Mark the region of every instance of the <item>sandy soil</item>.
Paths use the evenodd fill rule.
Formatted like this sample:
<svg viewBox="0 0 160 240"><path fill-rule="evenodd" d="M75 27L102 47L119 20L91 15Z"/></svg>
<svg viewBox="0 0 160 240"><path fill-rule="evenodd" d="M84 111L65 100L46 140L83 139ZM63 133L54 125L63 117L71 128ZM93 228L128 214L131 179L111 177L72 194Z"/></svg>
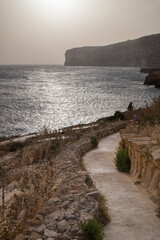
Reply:
<svg viewBox="0 0 160 240"><path fill-rule="evenodd" d="M107 201L107 205L109 210L109 214L111 218L111 222L105 228L105 233L106 237L105 240L160 240L160 219L156 215L155 210L157 207L149 198L146 192L141 189L136 185L133 182L129 175L118 172L115 168L113 161L115 154L116 149L120 140L119 133L106 137L99 142L98 148L88 153L84 157L84 163L96 186L100 191L106 197Z"/></svg>

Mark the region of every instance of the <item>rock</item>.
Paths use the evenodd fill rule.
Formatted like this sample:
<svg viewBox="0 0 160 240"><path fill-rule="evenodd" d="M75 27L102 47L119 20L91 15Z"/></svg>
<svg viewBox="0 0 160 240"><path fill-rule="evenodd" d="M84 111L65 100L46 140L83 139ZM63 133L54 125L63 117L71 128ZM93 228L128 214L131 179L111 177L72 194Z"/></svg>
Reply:
<svg viewBox="0 0 160 240"><path fill-rule="evenodd" d="M64 201L66 202L62 203L61 207L65 209L67 209L69 206L69 201Z"/></svg>
<svg viewBox="0 0 160 240"><path fill-rule="evenodd" d="M46 229L44 231L44 236L50 238L56 238L58 236L57 232Z"/></svg>
<svg viewBox="0 0 160 240"><path fill-rule="evenodd" d="M86 195L86 197L93 197L96 201L98 199L99 193L98 191L93 191L95 192L91 192Z"/></svg>
<svg viewBox="0 0 160 240"><path fill-rule="evenodd" d="M25 219L27 211L26 209L23 209L19 214L17 219L20 220L21 220Z"/></svg>
<svg viewBox="0 0 160 240"><path fill-rule="evenodd" d="M78 232L80 230L78 226L77 225L73 225L75 226L72 226L71 231L73 233Z"/></svg>
<svg viewBox="0 0 160 240"><path fill-rule="evenodd" d="M59 210L56 211L46 216L46 217L44 221L47 225L48 224L51 223L56 220L61 221L64 217L64 212Z"/></svg>
<svg viewBox="0 0 160 240"><path fill-rule="evenodd" d="M67 235L64 235L62 238L62 240L71 240L72 238Z"/></svg>
<svg viewBox="0 0 160 240"><path fill-rule="evenodd" d="M85 220L85 222L89 220L90 219L92 219L92 215L86 212L82 211L80 215L80 221L84 222Z"/></svg>
<svg viewBox="0 0 160 240"><path fill-rule="evenodd" d="M93 183L93 182L89 175L87 173L85 176L85 183L89 188L92 187Z"/></svg>
<svg viewBox="0 0 160 240"><path fill-rule="evenodd" d="M51 223L46 225L46 227L50 230L57 231L57 222L56 221L52 221Z"/></svg>
<svg viewBox="0 0 160 240"><path fill-rule="evenodd" d="M42 215L43 217L56 210L56 208L53 204L52 206L45 206L40 209L37 213L38 215Z"/></svg>
<svg viewBox="0 0 160 240"><path fill-rule="evenodd" d="M65 220L60 221L57 225L58 229L60 232L64 232L69 231L71 227L70 227L69 223Z"/></svg>
<svg viewBox="0 0 160 240"><path fill-rule="evenodd" d="M144 85L155 85L155 87L160 88L160 71L155 72L151 73L150 73L145 79Z"/></svg>
<svg viewBox="0 0 160 240"><path fill-rule="evenodd" d="M43 219L42 215L38 214L36 214L35 219L40 221L41 223Z"/></svg>
<svg viewBox="0 0 160 240"><path fill-rule="evenodd" d="M48 206L56 205L60 203L60 199L58 197L54 197L54 198L49 199L45 205Z"/></svg>
<svg viewBox="0 0 160 240"><path fill-rule="evenodd" d="M35 230L37 233L42 234L43 234L43 233L46 228L47 227L43 224Z"/></svg>
<svg viewBox="0 0 160 240"><path fill-rule="evenodd" d="M65 212L65 218L66 220L73 219L75 218L74 211L73 210L69 210Z"/></svg>
<svg viewBox="0 0 160 240"><path fill-rule="evenodd" d="M42 237L37 233L32 233L31 237L30 235L30 240L36 240Z"/></svg>

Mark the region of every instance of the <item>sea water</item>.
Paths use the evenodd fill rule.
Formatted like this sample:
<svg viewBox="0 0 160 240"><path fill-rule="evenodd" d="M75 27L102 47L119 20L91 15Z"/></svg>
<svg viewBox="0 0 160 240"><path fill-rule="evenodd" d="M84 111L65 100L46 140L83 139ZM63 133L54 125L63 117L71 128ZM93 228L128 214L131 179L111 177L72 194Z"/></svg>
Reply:
<svg viewBox="0 0 160 240"><path fill-rule="evenodd" d="M55 129L78 124L91 122L103 117L112 115L116 110L125 111L130 101L136 107L140 107L151 102L153 98L160 96L160 89L157 89L153 86L149 86L143 85L146 74L140 73L140 68L114 67L69 67L58 65L53 65L17 66L0 66L0 137L6 137L14 135L24 135L30 133L37 132L45 126L51 129Z"/></svg>

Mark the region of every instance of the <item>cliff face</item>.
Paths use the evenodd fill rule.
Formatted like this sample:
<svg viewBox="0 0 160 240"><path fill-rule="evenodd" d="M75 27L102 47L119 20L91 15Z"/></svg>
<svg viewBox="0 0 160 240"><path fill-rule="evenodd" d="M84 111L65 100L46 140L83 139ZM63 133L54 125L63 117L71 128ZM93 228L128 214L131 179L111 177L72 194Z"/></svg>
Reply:
<svg viewBox="0 0 160 240"><path fill-rule="evenodd" d="M65 56L65 65L68 66L119 66L142 67L160 67L160 34L152 35L133 40L130 40L123 42L106 46L98 47L88 47L74 48L66 51Z"/></svg>
<svg viewBox="0 0 160 240"><path fill-rule="evenodd" d="M151 73L145 78L145 80L144 84L147 85L155 85L155 87L160 88L160 71L155 72Z"/></svg>

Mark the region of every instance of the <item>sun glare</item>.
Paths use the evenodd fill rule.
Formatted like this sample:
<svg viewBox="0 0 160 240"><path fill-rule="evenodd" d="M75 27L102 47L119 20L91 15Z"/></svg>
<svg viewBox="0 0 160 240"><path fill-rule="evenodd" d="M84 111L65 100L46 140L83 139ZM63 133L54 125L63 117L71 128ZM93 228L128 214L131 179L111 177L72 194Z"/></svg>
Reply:
<svg viewBox="0 0 160 240"><path fill-rule="evenodd" d="M62 14L60 13L64 14L65 12L68 13L68 12L72 13L72 10L73 12L76 5L76 0L40 0L36 2L38 3L37 4L41 9L43 11L50 13L53 11L57 13L58 14Z"/></svg>

